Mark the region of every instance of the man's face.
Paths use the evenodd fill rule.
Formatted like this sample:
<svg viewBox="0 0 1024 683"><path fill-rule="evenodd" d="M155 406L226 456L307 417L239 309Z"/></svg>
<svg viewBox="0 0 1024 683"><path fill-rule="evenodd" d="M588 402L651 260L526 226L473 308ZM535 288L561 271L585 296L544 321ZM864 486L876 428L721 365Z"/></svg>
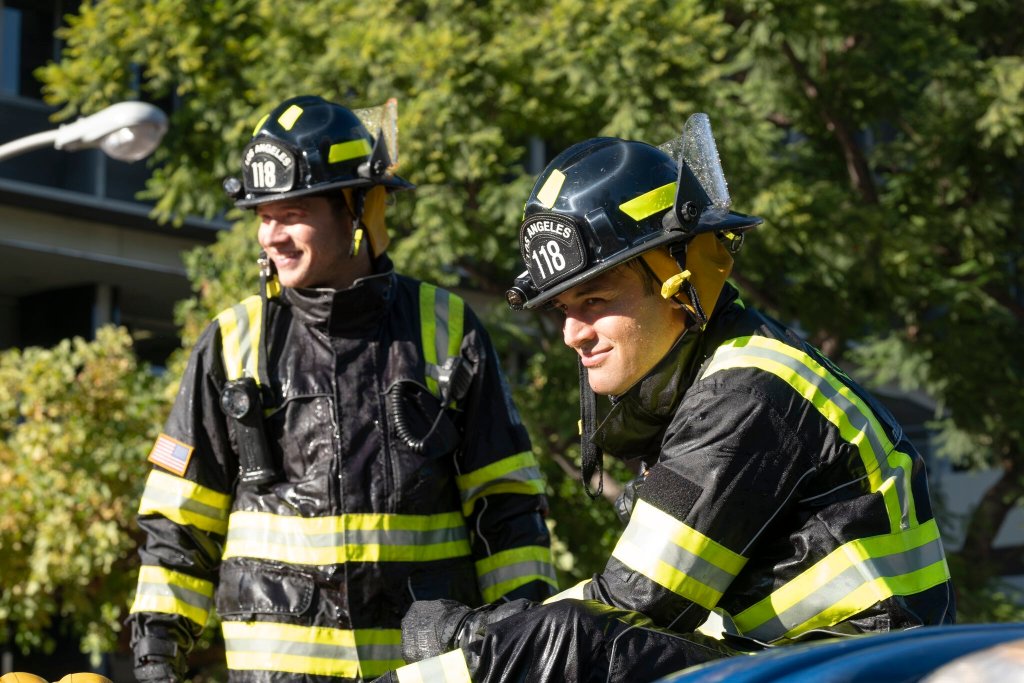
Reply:
<svg viewBox="0 0 1024 683"><path fill-rule="evenodd" d="M354 272L357 261L349 256L351 241L351 219L342 211L338 211L325 197L316 196L282 200L259 205L256 210L259 217L258 241L276 267L281 285L296 288L328 287L345 288L351 285L354 278L360 275Z"/></svg>
<svg viewBox="0 0 1024 683"><path fill-rule="evenodd" d="M563 338L565 344L576 351L587 369L591 388L596 394L620 395L648 373L665 355L685 329L685 313L671 302L647 291L639 273L626 266L621 266L565 292L554 299L554 305L564 313Z"/></svg>

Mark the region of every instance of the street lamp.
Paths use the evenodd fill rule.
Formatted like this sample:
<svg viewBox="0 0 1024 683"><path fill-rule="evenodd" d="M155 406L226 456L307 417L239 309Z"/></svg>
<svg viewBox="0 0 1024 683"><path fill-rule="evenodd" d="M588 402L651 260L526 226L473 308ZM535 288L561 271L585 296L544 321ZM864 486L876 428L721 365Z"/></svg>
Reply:
<svg viewBox="0 0 1024 683"><path fill-rule="evenodd" d="M34 134L0 145L0 161L33 149L51 146L60 150L76 150L99 147L109 156L118 160L131 162L144 158L153 152L168 129L168 121L164 112L152 104L136 101L128 101L114 104L92 115L61 126L57 129Z"/></svg>

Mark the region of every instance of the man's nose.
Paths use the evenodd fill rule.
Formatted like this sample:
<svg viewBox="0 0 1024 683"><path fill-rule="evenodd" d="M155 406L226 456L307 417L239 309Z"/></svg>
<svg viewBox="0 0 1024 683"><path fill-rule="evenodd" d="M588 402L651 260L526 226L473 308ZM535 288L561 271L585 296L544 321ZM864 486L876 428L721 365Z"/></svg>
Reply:
<svg viewBox="0 0 1024 683"><path fill-rule="evenodd" d="M580 348L583 344L592 339L594 335L593 327L589 324L576 318L571 316L566 316L563 326L563 340L566 345L572 348L576 349Z"/></svg>

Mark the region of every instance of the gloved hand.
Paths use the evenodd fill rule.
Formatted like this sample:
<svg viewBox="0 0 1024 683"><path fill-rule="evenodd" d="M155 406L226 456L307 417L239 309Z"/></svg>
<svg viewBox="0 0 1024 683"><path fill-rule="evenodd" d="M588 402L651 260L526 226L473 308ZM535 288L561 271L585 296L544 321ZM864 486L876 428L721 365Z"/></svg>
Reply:
<svg viewBox="0 0 1024 683"><path fill-rule="evenodd" d="M179 683L186 679L187 665L185 657L178 647L176 643L164 640L146 638L141 640L134 645L135 662L134 669L135 676L139 683Z"/></svg>
<svg viewBox="0 0 1024 683"><path fill-rule="evenodd" d="M402 621L402 653L406 662L413 663L430 657L434 657L457 648L465 648L473 642L484 637L487 626L539 604L528 600L520 599L508 602L497 602L473 608L452 600L417 601L412 604Z"/></svg>

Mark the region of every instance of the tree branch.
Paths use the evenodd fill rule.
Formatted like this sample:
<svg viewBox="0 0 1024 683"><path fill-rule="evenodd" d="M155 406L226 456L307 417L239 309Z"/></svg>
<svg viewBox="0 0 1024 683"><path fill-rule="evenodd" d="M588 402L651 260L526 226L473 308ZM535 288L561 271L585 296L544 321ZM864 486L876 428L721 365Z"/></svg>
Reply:
<svg viewBox="0 0 1024 683"><path fill-rule="evenodd" d="M859 193L865 203L873 205L878 203L878 196L870 169L864 154L857 144L849 127L839 114L831 109L822 98L820 88L811 75L806 65L798 58L789 42L784 40L781 44L781 49L792 67L806 97L815 107L827 130L833 134L841 149L852 188Z"/></svg>

